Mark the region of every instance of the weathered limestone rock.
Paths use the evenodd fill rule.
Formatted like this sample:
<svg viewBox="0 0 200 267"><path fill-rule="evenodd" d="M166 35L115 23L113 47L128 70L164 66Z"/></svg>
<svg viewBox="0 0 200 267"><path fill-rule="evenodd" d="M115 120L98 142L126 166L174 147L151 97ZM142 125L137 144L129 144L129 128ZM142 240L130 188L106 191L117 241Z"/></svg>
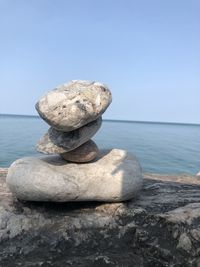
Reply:
<svg viewBox="0 0 200 267"><path fill-rule="evenodd" d="M64 153L75 149L83 144L89 140L94 136L101 126L102 122L102 117L99 117L97 120L93 121L86 125L80 128L70 132L64 132L58 131L55 129L51 127L48 131L39 141L36 147L38 151L43 153L45 154Z"/></svg>
<svg viewBox="0 0 200 267"><path fill-rule="evenodd" d="M200 262L199 250L200 246L200 179L194 176L174 176L154 174L150 175L145 174L143 189L134 200L122 203L103 204L98 202L66 203L22 202L13 197L5 183L6 171L0 173L0 265L4 267L23 266L47 266L62 267L75 266L87 267L91 266L128 267L148 267L152 266L163 267L171 266L182 267L198 267Z"/></svg>
<svg viewBox="0 0 200 267"><path fill-rule="evenodd" d="M124 150L115 149L103 153L97 161L90 163L81 164L69 163L63 160L58 156L52 156L41 158L23 158L14 162L9 169L7 179L8 186L13 194L19 199L33 201L53 201L57 202L74 201L103 201L112 202L123 201L135 197L142 186L142 177L140 165L135 157Z"/></svg>
<svg viewBox="0 0 200 267"><path fill-rule="evenodd" d="M67 132L72 131L85 125L92 121L96 120L100 116L102 115L112 101L111 93L107 87L101 83L95 82L76 80L70 82L59 86L42 97L36 105L36 108L40 116L49 124L54 128L61 131Z"/></svg>
<svg viewBox="0 0 200 267"><path fill-rule="evenodd" d="M98 156L99 152L99 150L97 146L94 141L90 140L89 141L80 146L74 150L71 151L66 153L60 154L60 155L63 159L71 162L80 163L84 163L89 162L93 160Z"/></svg>

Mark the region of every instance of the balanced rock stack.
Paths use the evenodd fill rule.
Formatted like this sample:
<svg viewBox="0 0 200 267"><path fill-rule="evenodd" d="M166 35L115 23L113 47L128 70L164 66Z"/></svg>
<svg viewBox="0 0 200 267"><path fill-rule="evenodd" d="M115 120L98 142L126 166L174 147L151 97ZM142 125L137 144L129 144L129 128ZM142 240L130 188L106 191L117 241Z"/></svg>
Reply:
<svg viewBox="0 0 200 267"><path fill-rule="evenodd" d="M99 83L93 83L85 81L73 81L71 82L60 86L46 94L36 105L36 108L40 116L51 126L47 133L43 136L37 145L37 151L47 154L60 154L62 158L68 161L82 163L88 162L94 160L98 154L98 146L90 139L94 136L101 126L102 122L102 115L112 101L111 93L107 87Z"/></svg>
<svg viewBox="0 0 200 267"><path fill-rule="evenodd" d="M103 201L114 202L127 200L134 197L138 193L142 186L142 179L141 168L136 158L125 150L118 149L114 149L107 151L100 151L94 141L91 140L101 126L102 122L102 115L112 101L111 91L106 86L97 82L80 81L76 80L58 87L44 95L36 104L36 108L40 116L51 126L48 131L39 141L37 145L37 150L45 154L54 154L54 155L39 157L28 157L17 160L10 166L7 177L7 184L13 194L19 199L31 201L53 201L57 202L74 201Z"/></svg>

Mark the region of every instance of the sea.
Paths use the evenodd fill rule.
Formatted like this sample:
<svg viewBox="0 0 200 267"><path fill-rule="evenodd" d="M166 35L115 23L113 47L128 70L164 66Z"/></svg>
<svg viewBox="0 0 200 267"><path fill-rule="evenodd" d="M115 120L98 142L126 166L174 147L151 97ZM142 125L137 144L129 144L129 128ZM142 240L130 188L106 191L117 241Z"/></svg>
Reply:
<svg viewBox="0 0 200 267"><path fill-rule="evenodd" d="M192 124L159 123L151 122L117 121L111 120L104 120L101 128L93 139L98 145L99 149L106 149L117 148L127 150L135 155L139 160L144 172L166 174L189 174L194 175L200 171L200 125ZM0 167L9 167L12 162L21 157L42 155L35 150L35 145L40 138L47 130L48 126L40 117L34 116L4 115L0 114Z"/></svg>

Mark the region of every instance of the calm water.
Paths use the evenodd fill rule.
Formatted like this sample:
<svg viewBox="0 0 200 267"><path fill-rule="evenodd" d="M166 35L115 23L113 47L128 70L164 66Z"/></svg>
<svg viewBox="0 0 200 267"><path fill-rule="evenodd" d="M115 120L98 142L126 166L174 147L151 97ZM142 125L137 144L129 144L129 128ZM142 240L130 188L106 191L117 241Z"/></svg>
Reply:
<svg viewBox="0 0 200 267"><path fill-rule="evenodd" d="M104 121L102 127L94 138L100 148L123 148L135 154L140 160L143 170L147 172L165 173L169 173L173 174L178 173L184 173L195 174L200 171L200 125L163 124L155 123L118 122L116 121ZM38 155L34 147L37 141L45 132L48 128L47 124L37 117L11 116L0 115L0 167L7 167L15 160L20 157Z"/></svg>

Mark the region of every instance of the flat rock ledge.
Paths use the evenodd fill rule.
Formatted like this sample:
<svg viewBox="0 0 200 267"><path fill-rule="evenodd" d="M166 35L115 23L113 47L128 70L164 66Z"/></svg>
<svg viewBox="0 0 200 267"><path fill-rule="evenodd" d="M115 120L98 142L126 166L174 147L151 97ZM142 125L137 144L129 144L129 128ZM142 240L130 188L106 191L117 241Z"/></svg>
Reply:
<svg viewBox="0 0 200 267"><path fill-rule="evenodd" d="M6 267L21 266L52 266L56 267L77 266L81 267L98 266L128 266L132 267L143 266L200 266L200 178L193 176L166 176L154 174L146 174L143 189L136 199L123 203L102 204L98 203L45 203L21 202L13 198L6 185L5 181L7 170L0 169L0 266Z"/></svg>

